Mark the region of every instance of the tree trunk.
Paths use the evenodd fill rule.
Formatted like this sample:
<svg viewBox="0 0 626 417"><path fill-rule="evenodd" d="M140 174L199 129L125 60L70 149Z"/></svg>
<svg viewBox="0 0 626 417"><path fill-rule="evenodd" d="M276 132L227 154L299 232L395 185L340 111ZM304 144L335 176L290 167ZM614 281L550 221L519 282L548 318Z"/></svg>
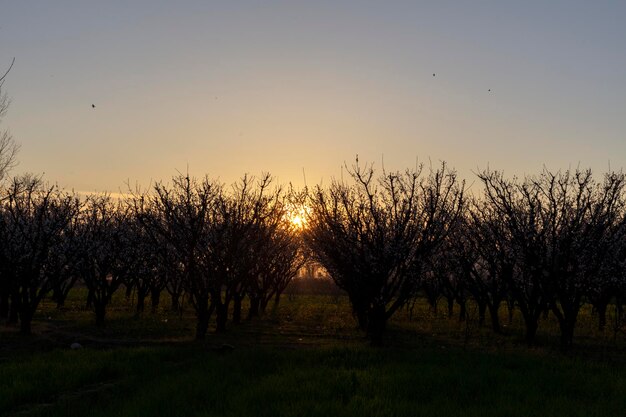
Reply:
<svg viewBox="0 0 626 417"><path fill-rule="evenodd" d="M273 310L276 311L279 305L282 292L277 292L274 298Z"/></svg>
<svg viewBox="0 0 626 417"><path fill-rule="evenodd" d="M222 333L226 331L226 325L228 314L228 304L224 302L218 301L216 305L216 333Z"/></svg>
<svg viewBox="0 0 626 417"><path fill-rule="evenodd" d="M19 312L21 303L18 294L15 293L10 296L10 303L8 319L8 323L11 324L17 324L19 320Z"/></svg>
<svg viewBox="0 0 626 417"><path fill-rule="evenodd" d="M560 345L562 351L568 351L573 345L573 341L574 331L580 304L578 300L575 300L570 303L561 303L561 310L558 309L555 302L552 308L553 313L558 319L561 332Z"/></svg>
<svg viewBox="0 0 626 417"><path fill-rule="evenodd" d="M367 331L368 329L368 324L369 318L368 311L364 308L359 305L357 305L353 304L353 313L357 320L359 329L363 331Z"/></svg>
<svg viewBox="0 0 626 417"><path fill-rule="evenodd" d="M8 293L0 293L0 319L7 319L9 315L9 297Z"/></svg>
<svg viewBox="0 0 626 417"><path fill-rule="evenodd" d="M596 307L598 313L599 319L599 323L598 327L599 331L603 332L605 330L606 324L606 314L608 303L600 303L602 304L597 304Z"/></svg>
<svg viewBox="0 0 626 417"><path fill-rule="evenodd" d="M138 291L137 298L136 312L139 314L143 313L145 308L145 299L146 295L143 291Z"/></svg>
<svg viewBox="0 0 626 417"><path fill-rule="evenodd" d="M62 309L69 294L69 293L74 286L78 278L73 276L69 281L63 284L59 284L57 287L58 291L54 290L58 293L55 296L55 300L57 303L57 309Z"/></svg>
<svg viewBox="0 0 626 417"><path fill-rule="evenodd" d="M514 301L508 300L507 299L507 304L508 320L508 324L511 325L512 325L515 306Z"/></svg>
<svg viewBox="0 0 626 417"><path fill-rule="evenodd" d="M478 303L479 311L479 326L483 326L485 321L487 305L484 301Z"/></svg>
<svg viewBox="0 0 626 417"><path fill-rule="evenodd" d="M160 303L160 299L161 291L162 290L153 288L150 292L151 294L151 311L152 313L156 313L158 309Z"/></svg>
<svg viewBox="0 0 626 417"><path fill-rule="evenodd" d="M498 312L500 303L498 301L497 305L496 303L489 303L488 306L491 319L492 328L495 333L499 334L503 331L501 331L501 325L500 327Z"/></svg>
<svg viewBox="0 0 626 417"><path fill-rule="evenodd" d="M367 332L368 327L369 313L370 308L368 306L369 302L361 300L361 299L353 294L348 293L349 299L352 307L353 315L357 320L359 329Z"/></svg>
<svg viewBox="0 0 626 417"><path fill-rule="evenodd" d="M243 297L237 294L233 296L233 317L232 319L234 324L240 324L241 322L242 301Z"/></svg>
<svg viewBox="0 0 626 417"><path fill-rule="evenodd" d="M129 300L131 297L133 289L133 285L126 285L126 289L125 294L126 299Z"/></svg>
<svg viewBox="0 0 626 417"><path fill-rule="evenodd" d="M263 297L260 301L260 310L261 314L265 314L267 307L268 302L269 300L267 298Z"/></svg>
<svg viewBox="0 0 626 417"><path fill-rule="evenodd" d="M20 318L20 333L23 335L31 335L31 327L33 315L33 311L27 306L23 305L19 314Z"/></svg>
<svg viewBox="0 0 626 417"><path fill-rule="evenodd" d="M524 318L526 330L525 339L529 346L533 345L537 331L538 327L538 320L532 317L524 315Z"/></svg>
<svg viewBox="0 0 626 417"><path fill-rule="evenodd" d="M94 290L90 288L88 291L88 294L86 304L86 309L90 309L93 307L94 301Z"/></svg>
<svg viewBox="0 0 626 417"><path fill-rule="evenodd" d="M64 305L64 304L67 294L65 294L60 286L58 286L53 289L53 293L52 294L51 299L56 302L56 307L59 311Z"/></svg>
<svg viewBox="0 0 626 417"><path fill-rule="evenodd" d="M560 321L561 336L560 339L560 346L562 351L566 351L570 349L573 345L573 340L575 325L575 319L569 318Z"/></svg>
<svg viewBox="0 0 626 417"><path fill-rule="evenodd" d="M256 297L250 297L250 305L248 313L248 319L250 319L254 317L259 317L259 299Z"/></svg>
<svg viewBox="0 0 626 417"><path fill-rule="evenodd" d="M196 314L197 318L195 339L199 341L204 339L208 330L209 321L211 313L210 314L208 303L208 297L200 297L196 304Z"/></svg>
<svg viewBox="0 0 626 417"><path fill-rule="evenodd" d="M104 325L106 313L106 302L104 301L100 301L94 300L95 313L96 317L96 326L99 327L103 327Z"/></svg>
<svg viewBox="0 0 626 417"><path fill-rule="evenodd" d="M466 319L467 314L466 313L466 303L464 299L463 301L459 301L460 309L459 316L459 320L460 322L464 322Z"/></svg>
<svg viewBox="0 0 626 417"><path fill-rule="evenodd" d="M171 300L171 304L170 305L171 311L175 311L176 312L180 311L180 294L176 293L170 293Z"/></svg>
<svg viewBox="0 0 626 417"><path fill-rule="evenodd" d="M453 316L454 312L454 298L447 298L448 314L448 318L450 318Z"/></svg>
<svg viewBox="0 0 626 417"><path fill-rule="evenodd" d="M429 302L430 306L430 309L434 317L437 317L438 311L438 303L436 299L433 300ZM414 309L415 303L413 303L412 310Z"/></svg>
<svg viewBox="0 0 626 417"><path fill-rule="evenodd" d="M385 308L375 307L369 310L367 325L367 336L373 346L378 346L382 345L383 340L383 336L386 326L386 315L384 309Z"/></svg>

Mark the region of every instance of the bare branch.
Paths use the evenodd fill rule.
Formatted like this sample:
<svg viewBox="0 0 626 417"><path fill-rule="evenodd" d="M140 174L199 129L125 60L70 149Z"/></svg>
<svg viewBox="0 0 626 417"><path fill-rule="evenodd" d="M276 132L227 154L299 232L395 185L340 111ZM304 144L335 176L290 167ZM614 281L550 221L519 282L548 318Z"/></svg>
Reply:
<svg viewBox="0 0 626 417"><path fill-rule="evenodd" d="M11 70L15 62L15 57L14 57L9 67L6 71L2 77L0 77L0 87L1 87L6 77Z"/></svg>

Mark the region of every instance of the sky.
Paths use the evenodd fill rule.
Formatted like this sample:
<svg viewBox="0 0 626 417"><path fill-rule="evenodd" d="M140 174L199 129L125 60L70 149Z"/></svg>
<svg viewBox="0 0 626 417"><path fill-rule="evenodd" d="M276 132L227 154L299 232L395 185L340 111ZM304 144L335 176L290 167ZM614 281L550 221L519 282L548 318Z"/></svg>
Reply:
<svg viewBox="0 0 626 417"><path fill-rule="evenodd" d="M620 1L235 1L26 1L0 0L0 73L16 58L3 87L12 103L0 129L8 129L21 147L17 172L43 173L47 180L77 191L125 191L126 184L146 186L153 180L166 180L179 171L231 183L245 173L271 172L281 184L326 184L342 175L342 165L356 158L393 171L445 160L462 177L475 182L474 172L489 167L513 175L533 174L543 169L592 168L597 174L626 165L626 2Z"/></svg>

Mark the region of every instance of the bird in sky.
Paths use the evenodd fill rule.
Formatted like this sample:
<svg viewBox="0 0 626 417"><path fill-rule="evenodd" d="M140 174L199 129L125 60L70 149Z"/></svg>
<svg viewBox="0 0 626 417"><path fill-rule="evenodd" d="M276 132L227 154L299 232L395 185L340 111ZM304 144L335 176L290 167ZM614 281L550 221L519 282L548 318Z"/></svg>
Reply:
<svg viewBox="0 0 626 417"><path fill-rule="evenodd" d="M437 74L433 73L433 77L437 76L435 75Z"/></svg>
<svg viewBox="0 0 626 417"><path fill-rule="evenodd" d="M95 107L95 104L90 105L93 106L91 107L95 109L96 105Z"/></svg>

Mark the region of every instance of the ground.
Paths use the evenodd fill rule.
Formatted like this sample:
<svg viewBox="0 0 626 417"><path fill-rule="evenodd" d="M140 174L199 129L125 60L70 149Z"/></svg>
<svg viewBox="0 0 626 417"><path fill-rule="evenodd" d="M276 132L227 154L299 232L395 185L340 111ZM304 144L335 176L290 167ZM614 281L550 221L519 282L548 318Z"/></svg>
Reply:
<svg viewBox="0 0 626 417"><path fill-rule="evenodd" d="M424 302L417 305L410 320L406 310L393 320L384 347L371 347L356 328L345 297L311 296L284 297L278 309L261 318L230 327L225 335L210 334L205 342L193 342L194 319L191 309L180 315L163 309L137 317L121 293L115 300L103 329L94 328L92 313L83 309L82 295L77 291L60 312L48 301L39 311L33 328L35 334L27 339L6 326L0 330L0 415L47 416L146 416L240 416L253 415L282 416L403 416L435 415L474 416L550 416L554 415L587 416L619 415L626 407L626 355L626 339L621 331L595 331L595 317L589 309L584 310L576 339L577 348L564 356L558 349L558 327L551 317L541 323L538 345L529 349L522 341L522 326L517 315L502 336L496 336L487 328L478 327L472 307L469 321L463 323L442 313L435 315ZM84 349L70 350L72 342L82 343ZM233 352L220 348L224 343L234 346Z"/></svg>

